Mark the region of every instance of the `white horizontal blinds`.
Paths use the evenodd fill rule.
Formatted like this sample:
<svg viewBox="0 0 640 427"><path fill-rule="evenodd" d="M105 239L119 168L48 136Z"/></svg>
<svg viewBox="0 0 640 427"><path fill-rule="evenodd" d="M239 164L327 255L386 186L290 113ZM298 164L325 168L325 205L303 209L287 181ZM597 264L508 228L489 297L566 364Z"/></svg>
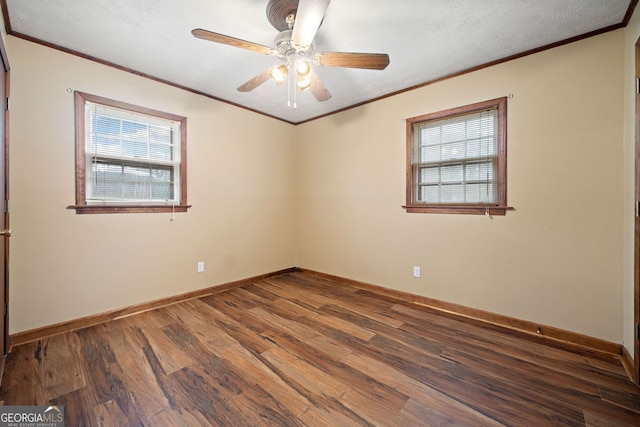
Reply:
<svg viewBox="0 0 640 427"><path fill-rule="evenodd" d="M439 120L414 124L414 182L415 186L414 197L417 203L447 204L494 204L498 202L497 186L497 141L498 133L497 108Z"/></svg>
<svg viewBox="0 0 640 427"><path fill-rule="evenodd" d="M177 182L179 178L179 123L134 112L90 102L85 102L86 160L86 197L88 201L113 202L123 201L130 202L176 202L179 198Z"/></svg>

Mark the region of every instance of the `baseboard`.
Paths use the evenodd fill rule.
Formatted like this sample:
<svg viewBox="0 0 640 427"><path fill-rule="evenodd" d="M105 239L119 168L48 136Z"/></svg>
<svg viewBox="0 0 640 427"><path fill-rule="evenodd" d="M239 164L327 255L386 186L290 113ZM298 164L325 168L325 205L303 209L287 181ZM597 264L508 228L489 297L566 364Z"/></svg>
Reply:
<svg viewBox="0 0 640 427"><path fill-rule="evenodd" d="M106 312L55 324L10 335L10 342L12 347L46 338L56 335L88 327L166 306L185 301L202 297L245 285L271 277L287 273L298 270L294 267L287 269L222 284L178 295L131 306Z"/></svg>
<svg viewBox="0 0 640 427"><path fill-rule="evenodd" d="M597 356L608 358L612 356L623 357L623 346L618 344L573 332L489 312L452 303L442 301L380 286L302 268L297 270L330 280L349 284L356 287L394 298L430 308L447 315L475 323L530 340L538 342L543 342L548 345L573 351L584 352Z"/></svg>
<svg viewBox="0 0 640 427"><path fill-rule="evenodd" d="M636 383L640 385L640 379L635 377L635 372L634 374L635 368L634 360L629 352L626 347L622 346L621 360L622 364L630 379Z"/></svg>

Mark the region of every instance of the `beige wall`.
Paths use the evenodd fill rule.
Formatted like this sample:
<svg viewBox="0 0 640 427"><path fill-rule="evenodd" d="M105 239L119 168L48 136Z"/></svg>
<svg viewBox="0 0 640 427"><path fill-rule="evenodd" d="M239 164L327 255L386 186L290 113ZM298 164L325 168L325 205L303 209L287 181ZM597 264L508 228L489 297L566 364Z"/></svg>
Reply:
<svg viewBox="0 0 640 427"><path fill-rule="evenodd" d="M14 233L11 239L10 329L14 333L290 267L295 264L292 223L295 219L293 209L294 155L291 126L256 114L9 36L7 47L12 68L10 141L11 145L11 220ZM80 215L65 208L75 202L73 95L68 89L86 92L188 117L188 201L194 207L170 222L170 214L136 214ZM196 273L197 261L205 261L205 273Z"/></svg>
<svg viewBox="0 0 640 427"><path fill-rule="evenodd" d="M299 266L573 331L615 342L622 342L622 204L623 125L622 80L624 31L619 30L458 77L299 126L299 191L300 227L296 234ZM455 215L407 214L401 207L405 202L405 118L503 96L514 94L508 102L508 203L517 209L503 217ZM413 265L422 267L422 278L412 278Z"/></svg>
<svg viewBox="0 0 640 427"><path fill-rule="evenodd" d="M623 337L623 205L623 107L622 96L625 31L619 30L442 82L295 127L148 80L11 37L7 39L12 70L11 153L12 228L11 269L11 333L17 332L293 266L308 268L557 327L620 343ZM65 207L74 201L73 98L67 87L189 117L189 202L195 206L172 223L165 214L106 215L77 215ZM508 203L517 210L491 220L482 216L408 214L403 210L405 185L405 118L506 95L514 94L508 105ZM422 266L422 279L411 278L413 265ZM196 274L196 261L206 261L206 273Z"/></svg>

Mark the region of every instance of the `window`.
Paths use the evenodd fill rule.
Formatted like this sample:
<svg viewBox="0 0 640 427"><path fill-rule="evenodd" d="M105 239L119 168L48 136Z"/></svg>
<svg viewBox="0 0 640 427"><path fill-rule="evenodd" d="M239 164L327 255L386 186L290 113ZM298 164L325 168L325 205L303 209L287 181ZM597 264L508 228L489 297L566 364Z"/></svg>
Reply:
<svg viewBox="0 0 640 427"><path fill-rule="evenodd" d="M504 215L509 208L506 204L506 97L407 119L407 186L406 190L407 204L404 208L409 212L430 213L456 213Z"/></svg>
<svg viewBox="0 0 640 427"><path fill-rule="evenodd" d="M189 207L186 202L186 118L83 93L75 92L76 123L76 205L70 207L80 213L161 212L185 212Z"/></svg>

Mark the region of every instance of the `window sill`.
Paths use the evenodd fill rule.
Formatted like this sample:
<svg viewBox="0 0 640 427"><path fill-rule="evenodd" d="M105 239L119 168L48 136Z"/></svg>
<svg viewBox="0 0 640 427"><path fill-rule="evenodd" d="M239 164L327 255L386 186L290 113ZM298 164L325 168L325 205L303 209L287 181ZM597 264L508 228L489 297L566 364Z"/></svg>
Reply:
<svg viewBox="0 0 640 427"><path fill-rule="evenodd" d="M452 214L488 215L495 216L505 216L507 211L516 210L512 207L502 206L470 205L411 205L407 206L402 206L406 211L408 213L427 213Z"/></svg>
<svg viewBox="0 0 640 427"><path fill-rule="evenodd" d="M66 208L75 210L77 214L100 214L123 213L161 213L186 212L193 205L138 205L134 206L130 205L118 205L114 206L102 205L71 205Z"/></svg>

